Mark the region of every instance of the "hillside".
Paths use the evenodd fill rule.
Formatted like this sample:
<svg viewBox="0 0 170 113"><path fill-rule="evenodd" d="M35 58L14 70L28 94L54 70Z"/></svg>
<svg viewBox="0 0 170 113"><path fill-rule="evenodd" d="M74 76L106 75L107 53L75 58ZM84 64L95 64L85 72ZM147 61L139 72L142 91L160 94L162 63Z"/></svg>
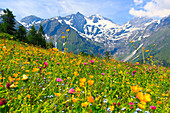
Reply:
<svg viewBox="0 0 170 113"><path fill-rule="evenodd" d="M160 112L168 113L169 109L169 84L169 75L170 69L165 67L153 65L155 66L140 64L135 64L120 62L113 59L103 59L95 57L77 55L70 53L59 51L55 48L47 50L20 42L9 40L5 37L0 37L0 66L2 67L0 70L0 111L6 113L7 111L12 112L56 112L60 113L65 112L88 112L93 113L100 112L104 113L109 112Z"/></svg>

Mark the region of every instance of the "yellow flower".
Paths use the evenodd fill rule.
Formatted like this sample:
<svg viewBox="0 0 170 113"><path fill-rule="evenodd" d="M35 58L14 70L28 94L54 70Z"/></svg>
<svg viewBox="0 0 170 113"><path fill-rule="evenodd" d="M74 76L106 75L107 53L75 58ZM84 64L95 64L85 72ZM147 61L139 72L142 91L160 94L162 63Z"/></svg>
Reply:
<svg viewBox="0 0 170 113"><path fill-rule="evenodd" d="M84 76L82 79L81 77L79 81L82 83L86 82L86 78Z"/></svg>
<svg viewBox="0 0 170 113"><path fill-rule="evenodd" d="M19 75L17 74L13 74L14 77L17 77Z"/></svg>
<svg viewBox="0 0 170 113"><path fill-rule="evenodd" d="M52 47L53 51L57 52L59 50L57 48L53 48Z"/></svg>
<svg viewBox="0 0 170 113"><path fill-rule="evenodd" d="M66 36L62 36L63 40L65 37Z"/></svg>
<svg viewBox="0 0 170 113"><path fill-rule="evenodd" d="M110 111L113 111L114 110L114 106L110 106Z"/></svg>
<svg viewBox="0 0 170 113"><path fill-rule="evenodd" d="M10 38L13 39L13 37Z"/></svg>
<svg viewBox="0 0 170 113"><path fill-rule="evenodd" d="M145 50L145 52L149 52L149 50Z"/></svg>
<svg viewBox="0 0 170 113"><path fill-rule="evenodd" d="M33 68L32 72L37 72L39 69L40 68Z"/></svg>
<svg viewBox="0 0 170 113"><path fill-rule="evenodd" d="M68 33L70 29L66 29L66 30Z"/></svg>
<svg viewBox="0 0 170 113"><path fill-rule="evenodd" d="M132 43L133 43L133 41L129 41Z"/></svg>
<svg viewBox="0 0 170 113"><path fill-rule="evenodd" d="M14 84L13 84L9 87L12 88L16 88L18 86Z"/></svg>
<svg viewBox="0 0 170 113"><path fill-rule="evenodd" d="M55 95L56 96L58 97L61 96L61 93L57 93L53 92Z"/></svg>
<svg viewBox="0 0 170 113"><path fill-rule="evenodd" d="M137 105L142 109L145 109L145 105L141 104Z"/></svg>
<svg viewBox="0 0 170 113"><path fill-rule="evenodd" d="M87 102L83 102L85 103L81 103L81 106L85 107L90 103Z"/></svg>
<svg viewBox="0 0 170 113"><path fill-rule="evenodd" d="M140 87L136 86L131 86L131 90L134 92L138 92L142 89Z"/></svg>

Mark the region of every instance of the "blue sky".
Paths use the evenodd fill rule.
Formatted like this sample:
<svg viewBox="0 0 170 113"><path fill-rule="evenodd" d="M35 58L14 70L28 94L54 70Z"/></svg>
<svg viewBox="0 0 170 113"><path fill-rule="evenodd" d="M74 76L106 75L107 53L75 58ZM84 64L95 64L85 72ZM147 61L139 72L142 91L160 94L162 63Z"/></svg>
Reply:
<svg viewBox="0 0 170 113"><path fill-rule="evenodd" d="M86 16L91 16L89 15L97 14L101 15L110 19L114 22L118 24L123 24L125 23L134 17L149 16L147 17L157 18L161 18L170 14L170 0L1 0L0 3L0 8L4 9L8 8L13 11L13 13L16 17L17 21L26 16L33 15L35 15L45 19L58 16L64 16L78 12L78 11Z"/></svg>

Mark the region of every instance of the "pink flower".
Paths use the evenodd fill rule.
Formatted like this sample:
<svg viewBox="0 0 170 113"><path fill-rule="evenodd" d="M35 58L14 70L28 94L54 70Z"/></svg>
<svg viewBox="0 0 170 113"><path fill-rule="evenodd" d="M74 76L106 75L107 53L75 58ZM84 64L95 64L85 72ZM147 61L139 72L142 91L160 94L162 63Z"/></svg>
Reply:
<svg viewBox="0 0 170 113"><path fill-rule="evenodd" d="M131 106L130 109L133 109L133 106Z"/></svg>
<svg viewBox="0 0 170 113"><path fill-rule="evenodd" d="M117 104L119 107L120 103L120 102L118 102Z"/></svg>
<svg viewBox="0 0 170 113"><path fill-rule="evenodd" d="M87 65L87 63L84 63L84 65Z"/></svg>
<svg viewBox="0 0 170 113"><path fill-rule="evenodd" d="M116 105L116 102L113 102L113 105Z"/></svg>
<svg viewBox="0 0 170 113"><path fill-rule="evenodd" d="M90 64L91 62L93 65L94 61L95 60L90 60Z"/></svg>
<svg viewBox="0 0 170 113"><path fill-rule="evenodd" d="M57 62L57 65L59 65L59 62Z"/></svg>
<svg viewBox="0 0 170 113"><path fill-rule="evenodd" d="M149 107L154 110L156 109L156 107L152 105L152 106Z"/></svg>
<svg viewBox="0 0 170 113"><path fill-rule="evenodd" d="M130 102L129 105L133 105L133 102Z"/></svg>
<svg viewBox="0 0 170 113"><path fill-rule="evenodd" d="M44 62L45 67L44 67L45 69L48 65L47 61Z"/></svg>
<svg viewBox="0 0 170 113"><path fill-rule="evenodd" d="M103 75L105 75L105 73L100 73Z"/></svg>
<svg viewBox="0 0 170 113"><path fill-rule="evenodd" d="M60 78L57 78L56 80L57 82L61 82L64 81Z"/></svg>
<svg viewBox="0 0 170 113"><path fill-rule="evenodd" d="M70 94L73 94L75 92L73 88L72 87L69 91Z"/></svg>

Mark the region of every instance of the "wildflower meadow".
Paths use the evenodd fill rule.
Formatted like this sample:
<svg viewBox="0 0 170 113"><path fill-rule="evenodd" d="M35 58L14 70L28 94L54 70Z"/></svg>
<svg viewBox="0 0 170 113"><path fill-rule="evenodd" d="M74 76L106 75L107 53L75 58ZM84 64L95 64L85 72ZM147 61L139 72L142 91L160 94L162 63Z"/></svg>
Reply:
<svg viewBox="0 0 170 113"><path fill-rule="evenodd" d="M57 48L45 49L25 43L12 40L5 37L0 39L0 108L0 112L5 113L43 113L47 112L52 113L118 113L116 112L125 113L168 113L170 110L169 106L170 76L170 68L166 67L136 63L130 63L118 61L114 59L107 59L96 57L77 55L71 53L59 51Z"/></svg>

